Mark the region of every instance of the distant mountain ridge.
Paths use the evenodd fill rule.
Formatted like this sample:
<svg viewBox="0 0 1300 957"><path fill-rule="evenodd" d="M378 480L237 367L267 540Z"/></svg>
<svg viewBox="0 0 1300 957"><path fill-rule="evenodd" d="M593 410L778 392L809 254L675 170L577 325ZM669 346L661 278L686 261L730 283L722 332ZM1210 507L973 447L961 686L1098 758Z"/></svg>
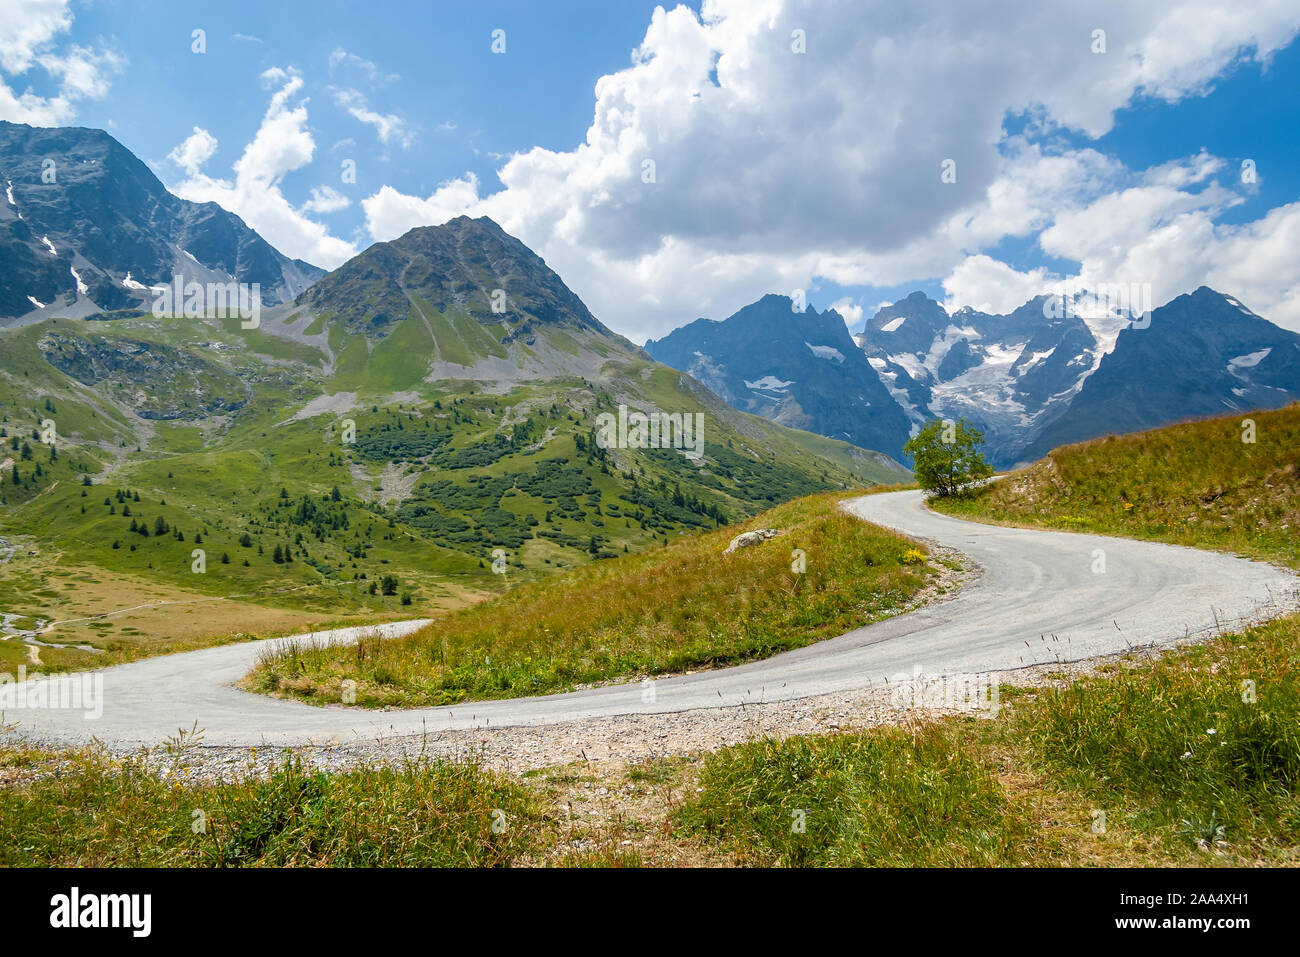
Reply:
<svg viewBox="0 0 1300 957"><path fill-rule="evenodd" d="M810 307L798 314L788 296L768 295L723 321L699 319L658 341L648 341L644 347L652 357L692 375L735 407L792 427L808 430L900 457L908 426L907 418L849 335L842 316L831 310L821 313Z"/></svg>
<svg viewBox="0 0 1300 957"><path fill-rule="evenodd" d="M838 374L809 381L816 369L793 344L810 336L836 336L823 327L830 312L780 313L786 328L753 336L752 310L778 297L767 296L721 323L698 320L645 347L657 358L698 375L736 406L773 418L787 414L780 401L763 403L756 373L761 368L767 384L781 384L795 402L805 393L817 394L818 402L798 406L805 415L802 427L828 435L863 434L843 424L855 418L880 450L898 450L914 428L931 418L967 418L985 432L991 460L1002 468L1040 455L1056 445L1240 409L1276 408L1300 398L1300 336L1277 327L1230 296L1203 287L1150 312L1150 323L1132 324L1124 314L1080 315L1040 295L1005 316L964 308L952 313L920 291L879 310L853 340L896 410L884 408L869 386L843 388ZM856 368L856 357L842 366Z"/></svg>
<svg viewBox="0 0 1300 957"><path fill-rule="evenodd" d="M32 321L48 316L85 317L104 311L150 309L155 296L149 287L171 283L175 274L199 283L258 283L264 306L291 300L324 274L320 268L282 254L234 214L213 203L194 203L172 195L142 161L106 132L83 128L40 128L0 121L0 186L5 192L0 204L0 319Z"/></svg>

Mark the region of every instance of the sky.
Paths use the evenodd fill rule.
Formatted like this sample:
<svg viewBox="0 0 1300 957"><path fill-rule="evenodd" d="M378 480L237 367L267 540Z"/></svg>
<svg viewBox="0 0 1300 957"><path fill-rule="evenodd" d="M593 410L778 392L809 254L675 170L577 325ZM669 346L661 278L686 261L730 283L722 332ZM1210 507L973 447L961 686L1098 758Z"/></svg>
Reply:
<svg viewBox="0 0 1300 957"><path fill-rule="evenodd" d="M722 319L768 292L801 295L819 310L832 306L856 329L881 306L920 289L948 306L1003 312L1061 284L1147 283L1156 304L1209 284L1286 328L1300 331L1300 0L1096 0L1087 4L996 0L713 0L669 7L634 0L278 2L122 0L0 0L0 119L46 126L83 125L108 130L183 198L220 202L287 254L332 269L373 243L460 215L488 215L539 253L605 324L640 343L701 316Z"/></svg>

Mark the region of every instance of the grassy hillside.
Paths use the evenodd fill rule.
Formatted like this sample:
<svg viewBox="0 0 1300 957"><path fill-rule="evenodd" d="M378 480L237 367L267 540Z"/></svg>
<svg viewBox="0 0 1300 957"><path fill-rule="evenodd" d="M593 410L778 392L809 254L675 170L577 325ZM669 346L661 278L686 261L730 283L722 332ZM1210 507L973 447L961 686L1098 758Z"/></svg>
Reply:
<svg viewBox="0 0 1300 957"><path fill-rule="evenodd" d="M1057 448L1041 461L968 497L932 501L933 507L947 513L987 521L1096 532L1232 552L1300 567L1300 404L1279 410L1239 414ZM1252 435L1243 421L1254 423L1253 442L1242 441Z"/></svg>
<svg viewBox="0 0 1300 957"><path fill-rule="evenodd" d="M506 552L511 584L537 579L562 569L661 546L672 538L740 521L779 502L822 490L897 480L903 470L879 456L733 412L696 384L589 330L555 330L584 360L589 377L553 369L486 378L429 379L430 342L385 346L403 335L429 335L422 323L400 323L377 345L363 335L344 336L338 351L309 337L241 329L237 322L144 317L104 322L54 320L0 333L0 610L0 661L49 668L87 667L210 642L408 615L439 614L501 591L506 583L490 569L494 550ZM595 442L596 417L619 405L704 414L705 457L696 462L675 450L601 449ZM47 648L25 640L34 628ZM352 367L345 350L360 349Z"/></svg>
<svg viewBox="0 0 1300 957"><path fill-rule="evenodd" d="M248 682L253 690L283 693L318 703L338 703L344 680L354 680L358 706L448 705L459 701L544 694L572 689L575 685L739 663L815 642L898 612L913 599L934 574L924 552L905 537L864 523L838 510L836 496L822 495L781 505L744 524L675 541L662 548L587 566L560 577L524 585L502 596L451 615L408 637L335 647L284 645L263 660ZM727 556L722 554L733 535L756 528L779 528L780 536ZM794 549L805 552L806 572L792 571Z"/></svg>

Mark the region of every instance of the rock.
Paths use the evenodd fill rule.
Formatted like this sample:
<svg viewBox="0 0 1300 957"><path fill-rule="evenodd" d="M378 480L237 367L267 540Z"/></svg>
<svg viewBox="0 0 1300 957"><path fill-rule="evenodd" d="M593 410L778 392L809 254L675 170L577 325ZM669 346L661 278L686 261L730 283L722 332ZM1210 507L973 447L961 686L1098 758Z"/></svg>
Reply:
<svg viewBox="0 0 1300 957"><path fill-rule="evenodd" d="M739 549L757 544L781 534L780 530L774 529L761 529L744 533L733 538L723 554L731 554Z"/></svg>

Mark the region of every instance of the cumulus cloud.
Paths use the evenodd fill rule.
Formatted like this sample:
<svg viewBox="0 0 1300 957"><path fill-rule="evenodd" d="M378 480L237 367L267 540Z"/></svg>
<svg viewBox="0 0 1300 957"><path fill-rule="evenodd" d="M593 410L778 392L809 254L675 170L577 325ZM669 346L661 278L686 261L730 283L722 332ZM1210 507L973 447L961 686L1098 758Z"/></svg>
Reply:
<svg viewBox="0 0 1300 957"><path fill-rule="evenodd" d="M126 61L113 50L66 43L65 35L74 23L68 0L5 0L0 15L0 94L0 119L40 126L65 125L75 120L77 101L103 98L109 90L111 77L124 67ZM29 84L34 71L38 68L57 84L57 92L49 96L36 95L29 87L16 93L15 86Z"/></svg>
<svg viewBox="0 0 1300 957"><path fill-rule="evenodd" d="M290 257L301 258L325 268L336 267L356 253L352 243L332 236L326 226L311 218L309 213L325 211L318 200L330 203L329 195L323 191L299 209L284 196L281 186L285 176L307 166L313 158L316 144L308 128L306 101L298 98L304 82L295 71L272 68L262 74L263 81L273 92L258 130L233 166L234 179L213 178L199 169L216 148L215 139L204 157L210 135L199 129L174 149L168 157L187 171L187 178L171 187L178 196L198 202L213 201L238 215L268 241Z"/></svg>
<svg viewBox="0 0 1300 957"><path fill-rule="evenodd" d="M1050 234L1062 210L1084 209L1133 188L1170 191L1149 198L1210 220L1233 199L1224 188L1175 199L1217 171L1212 157L1153 172L1151 183L1137 185L1114 160L1092 150L1046 149L1053 131L1070 130L1096 138L1110 129L1116 111L1144 96L1173 100L1204 93L1225 68L1243 59L1265 59L1300 31L1300 8L1283 0L1246 5L1190 0L1156 6L1108 0L1091 5L1038 7L989 0L868 5L852 0L705 0L699 14L685 7L656 10L629 67L599 79L586 139L567 152L537 148L511 156L499 169L500 188L485 195L472 175L443 184L429 197L412 197L386 186L363 202L370 233L378 240L461 213L488 214L545 256L601 318L635 339L658 334L697 315L725 315L764 292L816 287L818 277L844 284L892 285L947 276L946 291L990 304L1013 298L1034 284L986 255L1003 238ZM1099 244L1141 242L1134 230L1092 219ZM1032 117L1033 142L1010 138L1003 127L1008 114ZM1106 53L1093 53L1093 29L1107 28ZM953 160L954 182L940 178L946 160ZM999 278L1015 291L993 295Z"/></svg>
<svg viewBox="0 0 1300 957"><path fill-rule="evenodd" d="M197 176L201 168L214 154L218 146L218 141L206 130L196 126L192 134L174 148L168 155L168 160L183 170L191 177Z"/></svg>
<svg viewBox="0 0 1300 957"><path fill-rule="evenodd" d="M1300 241L1300 202L1277 207L1258 220L1237 225L1216 222L1221 213L1243 201L1240 195L1212 180L1197 190L1177 188L1174 184L1193 186L1228 164L1204 153L1144 172L1137 185L1101 195L1090 202L1060 212L1038 238L1042 247L1050 255L1079 263L1078 269L1059 276L1041 268L1021 272L984 254L967 255L943 280L948 308L965 305L1001 313L1038 294L1051 291L1060 281L1091 290L1114 283L1150 284L1153 302L1160 304L1204 284L1238 297L1256 312L1287 328L1300 331L1300 272L1296 267L1295 249Z"/></svg>

